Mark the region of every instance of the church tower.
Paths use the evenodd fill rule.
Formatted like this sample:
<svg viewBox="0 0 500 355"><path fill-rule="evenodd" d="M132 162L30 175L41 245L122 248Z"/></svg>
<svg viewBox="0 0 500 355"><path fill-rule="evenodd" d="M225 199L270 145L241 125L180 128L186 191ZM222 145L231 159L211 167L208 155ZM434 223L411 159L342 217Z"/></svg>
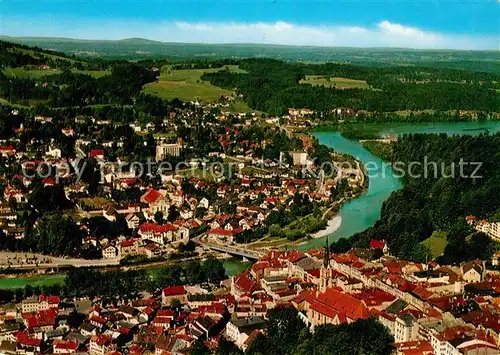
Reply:
<svg viewBox="0 0 500 355"><path fill-rule="evenodd" d="M319 290L320 292L324 292L330 285L331 281L331 270L329 254L329 249L328 236L326 239L326 243L324 251L324 256L323 265L321 269L320 270L320 281Z"/></svg>

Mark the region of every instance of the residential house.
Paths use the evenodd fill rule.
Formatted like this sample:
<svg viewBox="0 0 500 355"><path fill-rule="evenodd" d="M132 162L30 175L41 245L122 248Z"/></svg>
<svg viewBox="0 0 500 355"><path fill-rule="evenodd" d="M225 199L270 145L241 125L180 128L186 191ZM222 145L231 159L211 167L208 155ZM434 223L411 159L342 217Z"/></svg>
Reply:
<svg viewBox="0 0 500 355"><path fill-rule="evenodd" d="M115 246L111 245L108 244L102 248L102 252L103 258L110 259L116 258L118 254L118 250Z"/></svg>
<svg viewBox="0 0 500 355"><path fill-rule="evenodd" d="M418 339L418 324L416 319L410 312L406 312L401 314L397 316L395 320L394 337L396 343L403 342L413 341Z"/></svg>
<svg viewBox="0 0 500 355"><path fill-rule="evenodd" d="M89 355L105 355L110 352L116 349L116 347L113 341L113 338L109 336L100 334L102 335L95 335L91 337L89 348Z"/></svg>
<svg viewBox="0 0 500 355"><path fill-rule="evenodd" d="M462 279L467 282L479 282L482 280L483 266L478 263L480 262L476 260L468 262L462 263L460 268L461 270L462 275Z"/></svg>
<svg viewBox="0 0 500 355"><path fill-rule="evenodd" d="M267 325L267 321L260 317L247 317L249 318L242 319L232 320L226 324L225 334L228 339L235 343L239 348L243 348L246 342L250 336L255 330L259 331L265 329Z"/></svg>
<svg viewBox="0 0 500 355"><path fill-rule="evenodd" d="M139 227L140 220L138 216L132 213L129 213L125 218L127 225L129 229L135 229Z"/></svg>

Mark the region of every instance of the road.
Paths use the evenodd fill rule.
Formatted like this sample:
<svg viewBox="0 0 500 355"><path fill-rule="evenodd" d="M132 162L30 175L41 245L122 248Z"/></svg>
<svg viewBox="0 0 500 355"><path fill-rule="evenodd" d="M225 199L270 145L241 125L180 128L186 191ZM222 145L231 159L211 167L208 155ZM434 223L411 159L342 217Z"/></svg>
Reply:
<svg viewBox="0 0 500 355"><path fill-rule="evenodd" d="M71 266L78 267L101 266L113 266L119 264L119 258L107 259L100 259L92 260L68 258L62 258L56 257L33 253L17 252L0 252L0 267L25 268L38 268L42 269L52 267Z"/></svg>

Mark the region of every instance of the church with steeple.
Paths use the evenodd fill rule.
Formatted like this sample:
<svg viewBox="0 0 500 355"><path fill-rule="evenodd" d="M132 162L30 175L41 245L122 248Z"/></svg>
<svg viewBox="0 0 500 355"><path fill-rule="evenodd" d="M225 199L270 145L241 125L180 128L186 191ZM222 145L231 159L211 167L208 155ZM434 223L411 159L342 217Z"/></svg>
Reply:
<svg viewBox="0 0 500 355"><path fill-rule="evenodd" d="M320 270L319 292L324 292L327 288L332 287L332 268L330 264L330 256L328 238L327 236L324 251L324 256L323 265Z"/></svg>

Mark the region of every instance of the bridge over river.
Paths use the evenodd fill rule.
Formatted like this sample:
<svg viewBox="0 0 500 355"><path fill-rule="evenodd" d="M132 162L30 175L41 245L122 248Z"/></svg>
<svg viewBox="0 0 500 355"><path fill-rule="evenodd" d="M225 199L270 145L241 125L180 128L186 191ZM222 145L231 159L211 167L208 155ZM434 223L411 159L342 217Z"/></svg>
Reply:
<svg viewBox="0 0 500 355"><path fill-rule="evenodd" d="M199 239L198 238L197 243L206 249L209 249L214 251L226 253L230 255L243 257L249 260L257 260L261 257L265 255L263 252L247 249L245 248L229 246L206 242Z"/></svg>

